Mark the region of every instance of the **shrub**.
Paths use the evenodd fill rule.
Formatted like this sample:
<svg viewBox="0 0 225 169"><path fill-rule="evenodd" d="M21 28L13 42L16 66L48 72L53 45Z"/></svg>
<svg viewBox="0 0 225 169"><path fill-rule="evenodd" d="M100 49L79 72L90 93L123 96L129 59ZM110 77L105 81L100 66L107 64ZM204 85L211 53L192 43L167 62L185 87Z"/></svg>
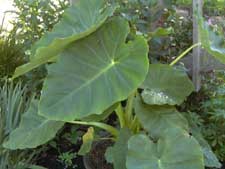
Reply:
<svg viewBox="0 0 225 169"><path fill-rule="evenodd" d="M22 49L22 46L15 43L15 40L12 39L8 37L4 37L0 38L0 78L2 78L6 76L11 76L14 72L17 66L19 66L24 63L25 63L25 56Z"/></svg>

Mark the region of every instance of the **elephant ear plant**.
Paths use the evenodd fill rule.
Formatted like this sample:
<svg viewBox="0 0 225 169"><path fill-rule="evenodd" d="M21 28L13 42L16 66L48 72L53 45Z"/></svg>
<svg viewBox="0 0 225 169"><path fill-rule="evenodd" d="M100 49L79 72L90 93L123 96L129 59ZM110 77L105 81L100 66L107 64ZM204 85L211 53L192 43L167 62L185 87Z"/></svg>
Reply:
<svg viewBox="0 0 225 169"><path fill-rule="evenodd" d="M75 5L68 8L65 12L60 22L53 28L52 32L46 33L41 40L34 45L30 62L18 68L15 73L14 78L19 76L45 63L51 63L47 65L48 74L45 80L40 99L34 100L29 109L23 116L19 127L10 134L8 141L4 143L5 148L16 149L34 148L47 142L52 139L60 128L66 123L91 126L88 131L83 137L83 144L78 154L84 155L89 152L93 139L94 127L99 127L109 132L115 142L113 146L108 148L105 155L108 162L113 163L114 169L204 169L204 163L202 150L196 139L189 134L188 123L181 113L176 110L175 106L181 104L193 90L193 85L185 73L181 70L172 67L175 62L170 65L156 64L149 64L148 55L148 44L145 38L137 35L128 37L130 30L129 25L124 19L113 15L116 6L103 0L80 0ZM100 122L114 112L118 115L119 128ZM185 51L183 55L192 49L195 45ZM123 100L126 104L122 105Z"/></svg>

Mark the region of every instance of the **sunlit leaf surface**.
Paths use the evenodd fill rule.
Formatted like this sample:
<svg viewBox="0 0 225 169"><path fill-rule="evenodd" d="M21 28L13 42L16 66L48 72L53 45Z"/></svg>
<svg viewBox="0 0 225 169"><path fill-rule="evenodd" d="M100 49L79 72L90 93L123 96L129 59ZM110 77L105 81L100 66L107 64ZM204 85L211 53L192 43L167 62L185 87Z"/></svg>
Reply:
<svg viewBox="0 0 225 169"><path fill-rule="evenodd" d="M86 38L73 43L67 47L67 49L61 53L58 61L48 67L48 75L44 84L40 104L40 114L52 120L58 120L69 121L86 117L92 114L100 114L105 110L117 102L126 99L144 80L148 70L148 60L147 56L148 50L148 46L146 40L142 37L137 37L132 41L125 43L129 30L128 23L122 19L116 17L108 22L96 32Z"/></svg>

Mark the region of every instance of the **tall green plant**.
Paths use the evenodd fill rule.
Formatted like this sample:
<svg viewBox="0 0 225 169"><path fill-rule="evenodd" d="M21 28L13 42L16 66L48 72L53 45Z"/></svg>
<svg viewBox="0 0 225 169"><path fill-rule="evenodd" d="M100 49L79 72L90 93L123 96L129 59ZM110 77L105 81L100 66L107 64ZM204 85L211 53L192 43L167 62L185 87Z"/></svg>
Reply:
<svg viewBox="0 0 225 169"><path fill-rule="evenodd" d="M106 157L109 162L113 163L115 169L136 169L140 168L159 169L204 169L204 164L202 148L194 137L190 136L188 123L181 113L177 111L175 106L181 104L193 90L193 85L186 73L173 67L177 60L168 65L158 64L149 64L148 55L148 44L145 37L138 35L129 36L131 30L127 21L120 17L112 15L116 7L104 0L82 0L67 9L61 21L34 46L33 54L29 63L18 68L15 74L14 78L19 76L42 64L51 62L52 64L47 65L48 73L44 83L40 100L34 100L28 111L24 114L19 127L13 131L4 146L11 149L17 149L34 148L52 139L60 128L66 123L92 126L102 128L110 133L115 144L107 150ZM84 155L90 150L93 139L93 128L90 128L83 138L84 143L79 153ZM120 125L116 127L100 122L103 119L115 111ZM195 44L177 58L182 57L194 47L201 44ZM125 106L120 102L127 101Z"/></svg>

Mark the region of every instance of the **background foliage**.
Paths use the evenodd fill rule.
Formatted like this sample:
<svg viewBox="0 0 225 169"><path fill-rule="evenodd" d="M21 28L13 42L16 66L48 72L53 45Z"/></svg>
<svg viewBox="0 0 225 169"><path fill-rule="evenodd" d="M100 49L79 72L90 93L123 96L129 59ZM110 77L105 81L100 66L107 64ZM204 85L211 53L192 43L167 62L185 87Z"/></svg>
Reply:
<svg viewBox="0 0 225 169"><path fill-rule="evenodd" d="M16 43L15 41L16 40L9 37L0 37L0 78L2 78L8 76L12 76L16 68L17 67L25 63L25 56L23 50L22 51L23 46Z"/></svg>
<svg viewBox="0 0 225 169"><path fill-rule="evenodd" d="M17 42L24 45L25 50L30 49L33 43L37 41L45 32L51 30L53 26L57 23L61 16L64 10L68 5L68 1L66 0L55 0L57 1L51 0L14 0L14 6L16 7L15 18L12 22L13 26L13 29L11 33L11 36L16 37Z"/></svg>
<svg viewBox="0 0 225 169"><path fill-rule="evenodd" d="M225 125L225 104L224 106L225 98L225 73L224 71L214 72L214 76L211 75L211 77L208 75L207 79L206 77L206 82L203 89L208 97L209 98L205 101L201 103L203 112L200 117L202 120L202 131L205 138L207 139L217 155L220 159L221 160L225 159L225 131L224 133Z"/></svg>

